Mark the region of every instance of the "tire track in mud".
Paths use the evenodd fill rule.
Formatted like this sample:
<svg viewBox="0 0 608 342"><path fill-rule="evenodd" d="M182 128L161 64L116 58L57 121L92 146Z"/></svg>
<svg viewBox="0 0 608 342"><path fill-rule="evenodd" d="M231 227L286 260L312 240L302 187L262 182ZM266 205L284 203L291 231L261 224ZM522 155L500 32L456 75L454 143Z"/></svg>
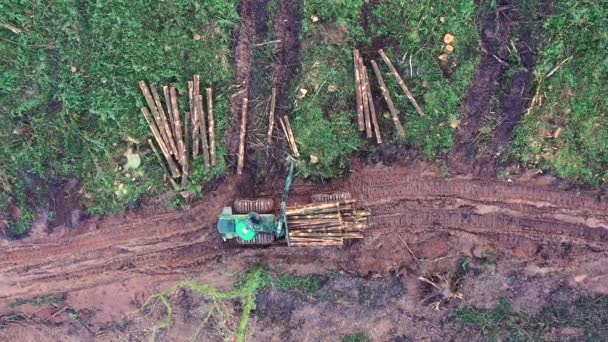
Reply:
<svg viewBox="0 0 608 342"><path fill-rule="evenodd" d="M538 27L534 28L530 21L531 14L523 14L518 3L510 0L498 1L494 11L486 16L480 31L483 54L471 87L468 92L462 108L463 118L460 129L457 133L455 147L450 157L450 163L454 171L490 178L495 177L499 166L529 101L529 95L534 78L536 46L533 36ZM497 123L492 130L492 135L487 145L477 143L483 127L491 119L493 110L498 112ZM518 54L518 66L509 60L510 41L516 50L512 52ZM523 68L508 78L508 71L519 66ZM546 11L545 6L540 6L533 11ZM498 99L499 105L492 105L493 99ZM542 22L542 12L538 19Z"/></svg>
<svg viewBox="0 0 608 342"><path fill-rule="evenodd" d="M236 69L236 90L230 97L230 107L231 115L230 126L224 137L228 154L236 157L238 153L242 103L244 98L250 98L250 89L253 55L253 45L258 34L258 21L264 18L267 0L241 0L239 8L239 12L241 20L236 37L236 44L234 49Z"/></svg>
<svg viewBox="0 0 608 342"><path fill-rule="evenodd" d="M275 114L277 118L288 114L288 110L290 106L289 82L291 77L296 76L297 69L299 65L300 53L300 37L302 1L298 0L279 0L277 18L274 24L274 39L280 41L279 49L276 54L276 60L273 64L273 75L272 86L277 88L277 109Z"/></svg>
<svg viewBox="0 0 608 342"><path fill-rule="evenodd" d="M489 13L483 21L480 34L482 49L483 53L475 74L472 85L467 94L461 110L463 117L460 125L461 129L456 133L456 143L450 159L452 168L459 172L470 173L470 166L475 155L475 141L487 117L490 113L492 97L496 94L499 88L499 80L507 69L508 65L505 61L508 55L507 44L510 38L514 13L511 6L511 1L499 1L494 11Z"/></svg>
<svg viewBox="0 0 608 342"><path fill-rule="evenodd" d="M499 123L495 130L491 140L487 147L484 149L476 162L475 173L483 177L495 177L501 160L508 148L508 146L513 137L513 133L520 121L530 101L529 97L534 79L535 63L537 44L534 40L533 35L542 25L542 14L539 18L540 24L535 30L526 15L519 13L518 24L519 24L517 42L515 45L521 66L509 66L523 68L514 75L502 99L502 103L500 107L500 112ZM546 11L546 9L539 9L539 11Z"/></svg>
<svg viewBox="0 0 608 342"><path fill-rule="evenodd" d="M2 242L0 264L0 300L56 294L141 278L160 281L185 279L190 275L221 268L227 265L245 268L255 263L271 260L289 265L309 265L317 269L333 269L363 274L388 272L412 260L407 253L394 253L404 247L394 234L403 235L414 249L429 243L442 243L467 234L508 253L524 250L531 257L542 256L554 263L563 262L565 248L570 246L580 253L608 252L608 203L597 201L592 193L559 191L543 187L511 185L496 182L426 177L418 178L411 176L407 168L364 168L347 179L323 185L300 184L294 188L291 202L304 202L312 193L336 190L349 191L372 211L369 231L366 238L342 249L300 249L277 246L269 248L237 248L223 245L215 230L216 215L237 196L239 186L229 179L193 208L185 212L137 213L84 221L83 228L64 236L50 236L39 240ZM279 199L280 191L273 195Z"/></svg>
<svg viewBox="0 0 608 342"><path fill-rule="evenodd" d="M290 79L296 75L298 69L300 55L301 1L276 0L276 12L271 13L270 0L243 0L240 5L241 23L239 28L235 50L235 56L237 71L237 89L231 97L231 111L232 115L231 126L226 134L227 150L232 156L236 156L238 150L242 99L249 98L246 141L246 172L250 174L263 174L271 178L283 173L283 144L267 144L268 118L271 88L276 86L277 92L275 114L275 137L277 136L278 118L289 114L290 106Z"/></svg>

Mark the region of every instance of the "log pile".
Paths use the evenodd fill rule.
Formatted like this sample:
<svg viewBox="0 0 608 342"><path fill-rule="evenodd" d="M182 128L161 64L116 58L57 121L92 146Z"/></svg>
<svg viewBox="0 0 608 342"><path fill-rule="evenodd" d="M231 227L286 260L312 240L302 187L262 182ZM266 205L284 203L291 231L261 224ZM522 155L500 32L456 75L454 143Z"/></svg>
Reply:
<svg viewBox="0 0 608 342"><path fill-rule="evenodd" d="M377 119L377 115L373 100L369 78L366 67L359 51L356 48L353 52L354 68L356 88L356 105L358 129L362 132L365 131L367 138L371 138L375 135L378 144L382 144L382 139L380 130ZM381 72L376 62L372 60L371 65L379 85L381 93L386 103L397 131L397 135L402 140L405 136L404 131L396 109ZM396 79L403 92L421 117L425 115L422 109L392 63L381 48L378 53Z"/></svg>
<svg viewBox="0 0 608 342"><path fill-rule="evenodd" d="M195 75L192 81L188 81L189 110L182 115L179 108L178 94L176 88L169 86L163 86L164 104L155 85L149 85L144 81L140 81L139 85L148 107L142 107L141 110L152 133L156 144L150 138L148 141L153 151L158 158L165 173L173 187L177 190L179 186L187 186L191 165L191 161L197 158L202 149L205 168L209 169L216 165L216 157L212 95L212 90L207 88L208 125L206 124L207 116L204 110L203 95L200 94L200 77Z"/></svg>
<svg viewBox="0 0 608 342"><path fill-rule="evenodd" d="M289 246L299 247L334 246L342 246L345 240L352 239L360 239L364 237L364 233L367 227L367 219L370 214L368 211L358 206L356 200L349 199L340 201L323 203L314 203L300 206L288 207L286 211L287 225L289 230L288 239Z"/></svg>

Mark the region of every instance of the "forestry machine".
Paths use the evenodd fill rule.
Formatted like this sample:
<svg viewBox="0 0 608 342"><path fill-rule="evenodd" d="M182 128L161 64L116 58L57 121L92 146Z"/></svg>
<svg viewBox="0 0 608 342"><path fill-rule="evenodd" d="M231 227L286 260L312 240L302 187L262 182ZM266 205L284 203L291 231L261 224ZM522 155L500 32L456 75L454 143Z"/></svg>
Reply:
<svg viewBox="0 0 608 342"><path fill-rule="evenodd" d="M361 239L367 224L367 219L369 212L357 206L356 201L352 199L349 193L343 192L324 194L317 194L312 196L312 203L300 206L287 207L287 201L294 174L294 163L291 162L286 180L277 216L272 198L237 199L232 207L224 207L217 220L217 230L225 242L235 242L242 245L268 245L283 241L290 246L341 246L346 239Z"/></svg>

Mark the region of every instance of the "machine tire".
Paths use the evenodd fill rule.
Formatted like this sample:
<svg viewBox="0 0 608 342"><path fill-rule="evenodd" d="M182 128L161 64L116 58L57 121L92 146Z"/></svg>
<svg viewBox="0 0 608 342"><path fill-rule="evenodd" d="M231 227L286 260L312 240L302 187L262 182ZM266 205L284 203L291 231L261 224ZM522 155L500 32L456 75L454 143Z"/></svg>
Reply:
<svg viewBox="0 0 608 342"><path fill-rule="evenodd" d="M275 235L270 233L267 233L259 232L253 240L246 241L238 237L236 238L236 242L241 245L270 245L274 243L275 241Z"/></svg>
<svg viewBox="0 0 608 342"><path fill-rule="evenodd" d="M236 214L246 214L250 212L255 212L261 214L272 213L274 209L274 201L270 198L259 198L257 199L239 199L235 200L233 207Z"/></svg>
<svg viewBox="0 0 608 342"><path fill-rule="evenodd" d="M351 193L349 192L333 192L335 193L313 194L311 197L312 202L316 203L339 202L344 202L344 201L352 199Z"/></svg>

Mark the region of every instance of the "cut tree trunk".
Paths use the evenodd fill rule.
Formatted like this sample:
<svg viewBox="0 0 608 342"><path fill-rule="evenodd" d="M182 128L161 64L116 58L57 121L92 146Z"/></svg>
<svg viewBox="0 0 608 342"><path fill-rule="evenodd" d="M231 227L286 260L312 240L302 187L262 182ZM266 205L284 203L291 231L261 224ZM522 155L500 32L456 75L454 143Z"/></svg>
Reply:
<svg viewBox="0 0 608 342"><path fill-rule="evenodd" d="M182 131L181 117L180 115L177 94L176 88L170 87L171 106L173 111L174 125L174 129L179 155L178 159L181 165L185 165L187 157L185 151L185 145L183 136Z"/></svg>
<svg viewBox="0 0 608 342"><path fill-rule="evenodd" d="M210 164L212 167L216 166L217 161L216 157L215 136L214 120L213 105L213 93L212 88L206 88L208 116L208 120L209 144Z"/></svg>
<svg viewBox="0 0 608 342"><path fill-rule="evenodd" d="M279 122L286 140L290 148L291 152L291 154L295 157L296 157L297 147L294 147L295 143L292 139L292 135L289 130L286 121L286 116L282 117L279 117Z"/></svg>
<svg viewBox="0 0 608 342"><path fill-rule="evenodd" d="M397 130L398 138L402 139L406 136L398 116L398 113L395 108L394 105L384 81L380 70L376 62L372 60L371 63L378 82L380 86L383 96L386 102L390 113Z"/></svg>
<svg viewBox="0 0 608 342"><path fill-rule="evenodd" d="M373 134L372 127L372 110L373 104L371 96L367 96L371 93L370 85L368 81L367 69L365 65L361 65L361 70L362 76L361 78L364 85L363 89L363 93L362 95L364 99L365 109L365 120L366 134L368 138L372 138ZM374 111L375 113L375 106Z"/></svg>
<svg viewBox="0 0 608 342"><path fill-rule="evenodd" d="M197 157L199 153L200 147L200 142L198 137L199 135L200 127L199 114L195 104L194 81L188 81L189 96L190 106L190 110L192 118L192 131L188 130L186 132L191 135L192 139L192 155L193 159Z"/></svg>
<svg viewBox="0 0 608 342"><path fill-rule="evenodd" d="M380 129L378 125L377 117L375 107L373 100L371 89L371 85L369 81L368 73L367 72L367 68L364 66L363 70L366 84L367 85L366 89L367 91L365 95L367 97L369 106L370 115L376 137L377 144L382 144L382 139Z"/></svg>
<svg viewBox="0 0 608 342"><path fill-rule="evenodd" d="M176 138L175 125L175 121L173 115L173 111L171 103L170 87L168 86L163 86L163 91L164 95L170 122L170 127L173 133L173 137ZM178 158L179 154L179 148L177 148L177 142L175 142L176 148L176 158Z"/></svg>
<svg viewBox="0 0 608 342"><path fill-rule="evenodd" d="M147 139L150 146L158 160L162 168L165 175L171 184L174 189L177 189L177 184L173 178L172 174L171 174L166 165L151 139Z"/></svg>
<svg viewBox="0 0 608 342"><path fill-rule="evenodd" d="M354 67L356 86L356 105L358 129L361 131L365 130L364 121L362 93L361 79L360 73L359 64L360 55L359 50L355 49L353 52Z"/></svg>
<svg viewBox="0 0 608 342"><path fill-rule="evenodd" d="M276 87L273 87L271 93L271 99L269 115L269 123L267 136L268 144L272 144L272 134L274 126L275 115L276 99Z"/></svg>
<svg viewBox="0 0 608 342"><path fill-rule="evenodd" d="M154 100L158 110L161 117L163 127L168 137L169 143L170 151L172 155L178 156L178 151L173 134L173 130L168 118L163 108L163 105L156 87L151 83L150 87Z"/></svg>
<svg viewBox="0 0 608 342"><path fill-rule="evenodd" d="M162 152L164 157L168 164L171 171L172 178L178 178L181 174L179 167L175 163L172 158L172 157L164 143L160 134L152 118L150 113L147 108L143 107L142 106L141 110L158 144L158 145Z"/></svg>
<svg viewBox="0 0 608 342"><path fill-rule="evenodd" d="M286 128L288 135L288 137L291 143L293 151L295 157L299 157L300 156L292 129L289 120L288 116L284 116L283 118L285 122Z"/></svg>
<svg viewBox="0 0 608 342"><path fill-rule="evenodd" d="M185 155L184 159L184 163L182 166L182 172L181 185L186 186L188 182L188 179L190 171L189 151L188 134L190 130L191 112L186 112L184 119L184 155Z"/></svg>
<svg viewBox="0 0 608 342"><path fill-rule="evenodd" d="M147 104L153 116L155 123L164 142L165 146L170 146L169 137L165 131L163 123L158 109L151 93L145 81L141 80L139 84ZM171 153L173 151L167 150Z"/></svg>
<svg viewBox="0 0 608 342"><path fill-rule="evenodd" d="M202 141L202 151L204 164L207 169L211 168L210 167L210 162L209 147L207 137L207 131L205 121L204 119L200 121L200 138ZM205 118L205 113L203 109L203 95L196 95L195 97L196 109L198 113L199 118Z"/></svg>
<svg viewBox="0 0 608 342"><path fill-rule="evenodd" d="M417 102L413 95L388 57L381 48L378 52L393 74L397 80L397 81L404 93L415 108L420 116L425 116L424 112Z"/></svg>
<svg viewBox="0 0 608 342"><path fill-rule="evenodd" d="M238 157L237 164L237 174L240 175L242 174L244 166L245 150L246 129L247 123L247 116L248 98L244 97L242 101L242 112L241 123L240 140Z"/></svg>

